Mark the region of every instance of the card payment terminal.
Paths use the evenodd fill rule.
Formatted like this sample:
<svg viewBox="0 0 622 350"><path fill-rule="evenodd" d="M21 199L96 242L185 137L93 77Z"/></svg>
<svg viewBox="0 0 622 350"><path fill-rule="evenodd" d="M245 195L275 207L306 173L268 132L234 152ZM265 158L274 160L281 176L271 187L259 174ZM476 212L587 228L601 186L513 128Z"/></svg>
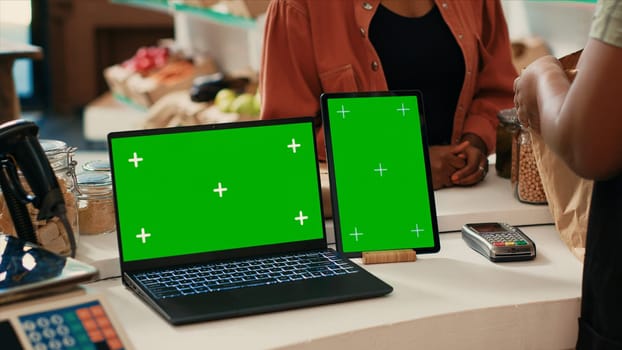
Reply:
<svg viewBox="0 0 622 350"><path fill-rule="evenodd" d="M467 245L490 260L494 262L528 260L534 259L536 255L536 247L534 242L518 228L505 223L490 222L478 223L465 224L462 229L462 236Z"/></svg>

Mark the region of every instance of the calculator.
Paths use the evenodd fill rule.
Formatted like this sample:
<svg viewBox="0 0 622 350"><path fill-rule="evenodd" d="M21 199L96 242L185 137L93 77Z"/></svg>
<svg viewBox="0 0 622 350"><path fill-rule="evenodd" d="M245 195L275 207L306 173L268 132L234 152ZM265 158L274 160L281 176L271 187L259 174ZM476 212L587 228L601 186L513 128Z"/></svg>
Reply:
<svg viewBox="0 0 622 350"><path fill-rule="evenodd" d="M470 247L485 257L494 262L530 260L536 258L536 245L527 235L518 228L506 223L494 222L487 222L485 223L471 223L463 225L462 230L462 238Z"/></svg>
<svg viewBox="0 0 622 350"><path fill-rule="evenodd" d="M43 349L74 350L132 350L133 348L103 296L95 294L63 296L39 299L35 299L23 305L16 304L0 307L0 336L2 349L38 350Z"/></svg>

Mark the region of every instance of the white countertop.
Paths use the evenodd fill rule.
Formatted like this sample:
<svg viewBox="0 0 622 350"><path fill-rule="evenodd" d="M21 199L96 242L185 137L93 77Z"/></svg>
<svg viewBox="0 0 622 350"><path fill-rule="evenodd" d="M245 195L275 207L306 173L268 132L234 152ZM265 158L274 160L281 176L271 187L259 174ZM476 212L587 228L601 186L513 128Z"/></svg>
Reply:
<svg viewBox="0 0 622 350"><path fill-rule="evenodd" d="M368 265L364 267L394 287L394 292L384 297L173 327L121 284L116 235L81 236L77 258L95 265L101 271L101 280L84 285L87 292L105 298L117 323L125 332L136 349L187 349L203 343L205 347L233 349L338 349L420 348L427 349L475 349L492 348L515 349L567 349L575 346L580 305L582 265L560 239L553 225L536 225L542 222L551 222L547 207L520 203L513 196L509 180L499 178L492 171L484 182L474 187L444 189L435 193L440 231L453 231L441 234L441 251L435 254L419 254L417 262ZM536 260L522 262L492 263L469 248L457 232L463 223L476 221L503 221L520 226L537 244ZM90 159L106 159L106 152L80 152L76 156L79 166Z"/></svg>
<svg viewBox="0 0 622 350"><path fill-rule="evenodd" d="M453 187L435 191L435 198L439 230L441 232L459 231L464 223L499 221L518 226L549 224L555 223L547 205L522 203L515 196L510 180L498 176L495 171L494 164L491 164L487 177L480 183L474 186L466 187Z"/></svg>
<svg viewBox="0 0 622 350"><path fill-rule="evenodd" d="M458 233L441 234L441 252L436 254L419 255L417 262L368 265L364 267L395 288L389 296L359 301L215 321L175 327L171 326L122 285L119 278L88 284L87 291L104 295L136 349L158 349L189 348L197 344L205 344L215 348L242 349L336 349L418 348L427 349L478 349L496 347L490 344L502 344L501 349L559 349L572 348L576 340L582 266L561 241L552 225L526 227L522 229L536 242L538 249L536 259L530 262L492 263L467 247Z"/></svg>

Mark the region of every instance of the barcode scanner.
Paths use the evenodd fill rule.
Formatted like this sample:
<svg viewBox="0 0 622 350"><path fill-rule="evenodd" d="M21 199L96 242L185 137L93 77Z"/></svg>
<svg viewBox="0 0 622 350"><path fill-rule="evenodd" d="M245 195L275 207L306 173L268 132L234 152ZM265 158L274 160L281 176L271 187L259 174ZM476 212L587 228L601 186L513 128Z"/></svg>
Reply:
<svg viewBox="0 0 622 350"><path fill-rule="evenodd" d="M18 236L23 239L38 244L36 233L29 215L26 205L30 203L39 210L36 220L46 220L57 217L61 220L68 234L71 250L71 256L75 257L76 247L76 240L72 229L66 216L66 209L63 195L56 176L38 139L38 127L32 122L24 120L13 120L0 125L0 187L3 193ZM26 180L33 193L28 193L21 184L18 169Z"/></svg>

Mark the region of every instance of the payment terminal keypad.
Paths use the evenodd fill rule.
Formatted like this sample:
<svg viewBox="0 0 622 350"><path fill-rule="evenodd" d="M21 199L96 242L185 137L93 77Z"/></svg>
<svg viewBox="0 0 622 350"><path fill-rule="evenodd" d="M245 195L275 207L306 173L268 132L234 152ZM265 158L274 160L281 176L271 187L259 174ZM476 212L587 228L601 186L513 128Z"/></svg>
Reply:
<svg viewBox="0 0 622 350"><path fill-rule="evenodd" d="M527 243L518 233L512 232L488 232L484 233L481 233L481 236L491 244L494 246L516 246L527 245Z"/></svg>
<svg viewBox="0 0 622 350"><path fill-rule="evenodd" d="M105 350L119 350L124 349L123 344L104 308L98 301L92 301L51 310L19 316L19 322L33 349L37 350L58 349L82 349Z"/></svg>

